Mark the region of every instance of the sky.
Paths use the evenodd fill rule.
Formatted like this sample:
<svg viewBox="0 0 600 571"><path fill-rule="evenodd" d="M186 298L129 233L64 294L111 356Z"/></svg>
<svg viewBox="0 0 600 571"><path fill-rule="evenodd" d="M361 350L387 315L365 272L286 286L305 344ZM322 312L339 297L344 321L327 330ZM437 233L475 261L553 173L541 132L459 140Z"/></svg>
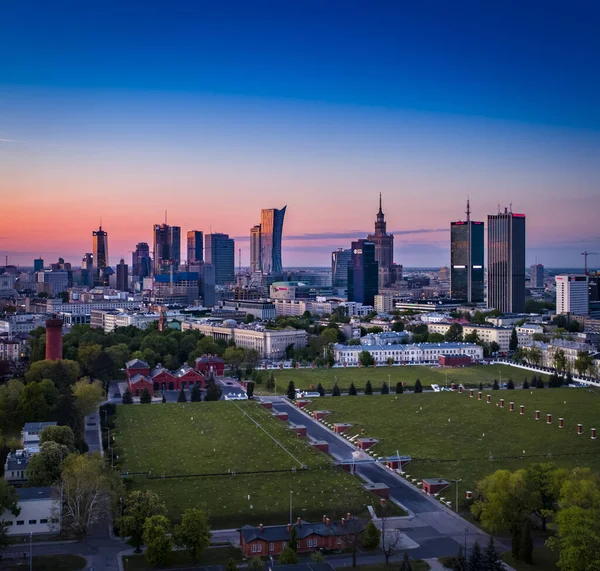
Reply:
<svg viewBox="0 0 600 571"><path fill-rule="evenodd" d="M129 256L138 241L151 243L152 225L165 220L186 230L224 232L235 238L245 266L249 260L249 229L260 220L260 209L288 207L284 227L283 266L329 266L332 251L372 231L381 191L388 228L395 236L395 261L409 267L431 267L449 264L449 223L463 217L468 196L476 220L507 206L527 215L527 264L537 261L549 267L582 266L582 251L600 252L600 34L600 3L492 2L311 1L134 2L7 1L0 8L0 254L14 264L29 265L40 254L49 264L60 256L77 264L91 248L91 233L100 223L108 233L111 264Z"/></svg>

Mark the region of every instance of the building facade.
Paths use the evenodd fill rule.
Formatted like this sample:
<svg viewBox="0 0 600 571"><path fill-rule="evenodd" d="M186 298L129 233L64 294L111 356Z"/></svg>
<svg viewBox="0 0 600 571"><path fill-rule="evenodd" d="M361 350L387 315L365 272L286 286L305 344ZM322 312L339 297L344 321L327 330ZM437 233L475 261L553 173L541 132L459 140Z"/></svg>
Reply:
<svg viewBox="0 0 600 571"><path fill-rule="evenodd" d="M250 268L252 273L258 272L262 271L261 252L262 247L261 232L261 225L257 224L251 229L250 236Z"/></svg>
<svg viewBox="0 0 600 571"><path fill-rule="evenodd" d="M260 238L261 264L261 271L266 274L280 274L282 271L282 246L283 226L287 205L280 209L265 209L261 210Z"/></svg>
<svg viewBox="0 0 600 571"><path fill-rule="evenodd" d="M348 267L351 262L352 254L352 250L340 248L332 253L332 286L334 294L340 291L347 292L348 286Z"/></svg>
<svg viewBox="0 0 600 571"><path fill-rule="evenodd" d="M166 223L160 224L155 224L153 228L153 271L154 275L158 275L168 273L172 270L178 271L181 261L181 228L178 226L171 226Z"/></svg>
<svg viewBox="0 0 600 571"><path fill-rule="evenodd" d="M587 275L565 275L555 275L556 293L556 310L557 314L570 314L586 316L589 315L589 279Z"/></svg>
<svg viewBox="0 0 600 571"><path fill-rule="evenodd" d="M392 283L391 270L393 265L394 249L394 239L393 234L387 234L385 217L382 208L382 197L380 192L379 203L379 210L376 215L375 229L374 233L367 236L367 240L375 244L375 259L378 264L378 283L379 287L386 287Z"/></svg>
<svg viewBox="0 0 600 571"><path fill-rule="evenodd" d="M102 273L109 265L108 237L107 232L103 230L101 224L98 230L92 232L92 245L94 269L94 281L96 282L100 277Z"/></svg>
<svg viewBox="0 0 600 571"><path fill-rule="evenodd" d="M535 264L530 266L530 287L537 288L544 288L544 266L541 264Z"/></svg>
<svg viewBox="0 0 600 571"><path fill-rule="evenodd" d="M197 264L203 262L203 232L201 231L192 230L187 232L187 264Z"/></svg>
<svg viewBox="0 0 600 571"><path fill-rule="evenodd" d="M348 301L358 302L364 305L374 306L374 298L378 293L378 263L375 259L375 243L368 240L361 239L352 243L351 261L348 267Z"/></svg>
<svg viewBox="0 0 600 571"><path fill-rule="evenodd" d="M479 303L484 301L484 223L470 220L470 205L468 200L466 213L467 217L466 221L451 222L451 246L450 287L452 299L464 300L468 303Z"/></svg>
<svg viewBox="0 0 600 571"><path fill-rule="evenodd" d="M475 333L482 342L489 343L496 342L499 346L499 351L506 352L509 350L510 339L512 332L512 328L495 327L490 325L463 324L463 336L469 335ZM445 335L452 325L450 322L427 323L428 332Z"/></svg>
<svg viewBox="0 0 600 571"><path fill-rule="evenodd" d="M6 524L7 536L24 536L50 534L60 532L61 508L59 497L55 489L48 487L32 487L30 488L17 488L17 493L20 512L18 516L14 516L11 512L5 511L0 517Z"/></svg>
<svg viewBox="0 0 600 571"><path fill-rule="evenodd" d="M235 282L235 247L234 240L229 237L229 235L221 233L213 233L205 235L205 254L206 262L215 267L215 281L216 285L223 285Z"/></svg>
<svg viewBox="0 0 600 571"><path fill-rule="evenodd" d="M125 292L129 290L129 268L122 257L116 267L116 290Z"/></svg>
<svg viewBox="0 0 600 571"><path fill-rule="evenodd" d="M505 208L504 212L496 215L488 215L488 276L487 307L499 310L503 312L525 312L525 260L526 218L524 214L517 214Z"/></svg>
<svg viewBox="0 0 600 571"><path fill-rule="evenodd" d="M374 309L379 313L388 313L394 310L394 299L393 295L389 294L379 294L374 296Z"/></svg>
<svg viewBox="0 0 600 571"><path fill-rule="evenodd" d="M150 250L148 244L145 242L136 243L136 248L132 255L132 275L136 277L141 282L143 278L151 276L152 271L152 264L150 256Z"/></svg>
<svg viewBox="0 0 600 571"><path fill-rule="evenodd" d="M162 305L195 305L199 297L199 274L196 272L179 272L171 274L155 275L153 281L152 300L155 304Z"/></svg>

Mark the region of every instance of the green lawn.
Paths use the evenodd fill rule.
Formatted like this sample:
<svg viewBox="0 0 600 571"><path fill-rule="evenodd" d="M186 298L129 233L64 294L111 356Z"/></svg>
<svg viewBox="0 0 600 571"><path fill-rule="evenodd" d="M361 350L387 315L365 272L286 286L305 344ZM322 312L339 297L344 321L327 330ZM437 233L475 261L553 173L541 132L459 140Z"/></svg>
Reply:
<svg viewBox="0 0 600 571"><path fill-rule="evenodd" d="M395 562L393 562L388 565L384 563L379 564L363 565L358 564L356 568L360 571L393 571L397 569L400 564ZM412 571L428 571L430 568L429 564L423 560L412 560L411 558L410 563Z"/></svg>
<svg viewBox="0 0 600 571"><path fill-rule="evenodd" d="M123 556L123 567L124 571L132 571L153 569L178 568L215 565L221 565L225 566L230 559L241 562L243 557L240 549L232 546L225 547L216 547L207 549L198 563L195 565L186 551L174 551L170 554L169 559L166 565L159 567L151 566L145 559L144 554Z"/></svg>
<svg viewBox="0 0 600 571"><path fill-rule="evenodd" d="M557 565L559 554L544 546L535 547L533 551L533 565L528 565L520 561L516 561L513 559L510 551L502 554L502 560L518 571L557 571Z"/></svg>
<svg viewBox="0 0 600 571"><path fill-rule="evenodd" d="M320 520L323 514L342 514L355 506L364 514L366 506L378 502L376 498L362 489L362 482L333 466L328 456L313 449L288 428L288 424L274 418L267 410L252 402L237 403L222 401L211 403L117 406L116 449L125 470L130 472L130 487L134 489L152 489L166 502L171 520L177 521L187 507L200 507L209 514L211 526L215 529L262 523L266 525L287 522L289 517L290 490L293 494L293 516L309 520ZM150 472L156 477L148 479L144 474L131 476L133 472ZM162 476L183 475L183 479ZM276 444L271 437L278 441L288 452ZM258 427L251 419L257 421L265 431Z"/></svg>
<svg viewBox="0 0 600 571"><path fill-rule="evenodd" d="M364 429L366 436L380 440L372 450L382 457L399 451L414 458L407 470L412 477L460 479L460 497L464 498L464 490L474 490L476 481L499 468L517 469L535 462L552 461L561 467L588 466L600 471L600 440L593 441L590 437L590 428L600 426L600 394L584 389L565 388L561 389L490 391L492 404L469 397L468 392L429 393L380 396L367 396L314 399L307 409L311 410L327 408L332 413L325 419L329 422L348 422L354 425L347 434L352 436ZM584 425L584 436L578 436L575 429L578 422ZM545 421L546 413L553 413L553 425L547 425ZM565 418L565 429L558 429L558 417ZM509 412L508 407L511 400L515 402L517 411ZM535 421L535 410L541 410L543 420ZM502 409L496 406L501 398L505 399L506 408ZM521 416L518 411L519 405L524 405L526 414ZM448 499L455 497L453 489L445 493Z"/></svg>
<svg viewBox="0 0 600 571"><path fill-rule="evenodd" d="M42 555L33 557L32 568L36 571L77 571L85 568L86 564L86 559L77 555L66 554L62 555ZM0 562L0 569L3 571L28 571L30 567L29 559L23 560L17 561L11 560L7 560Z"/></svg>
<svg viewBox="0 0 600 571"><path fill-rule="evenodd" d="M287 389L290 380L294 381L296 388L305 389L316 386L320 383L327 389L331 389L336 381L341 390L347 389L352 381L359 391L363 389L367 380L371 381L374 390L379 391L384 381L390 385L393 392L397 382L403 381L411 388L418 377L424 387L433 384L437 384L441 387L446 386L446 378L449 387L452 382L461 383L467 387L478 387L480 382L491 387L495 379L504 382L510 378L519 386L526 377L530 381L534 373L507 365L475 365L470 367L458 368L448 368L421 366L382 366L366 368L298 369L286 369L274 372L278 393L284 393ZM257 386L256 392L265 391L265 380L262 384ZM550 378L546 375L542 375L546 384ZM266 379L266 371L261 374Z"/></svg>

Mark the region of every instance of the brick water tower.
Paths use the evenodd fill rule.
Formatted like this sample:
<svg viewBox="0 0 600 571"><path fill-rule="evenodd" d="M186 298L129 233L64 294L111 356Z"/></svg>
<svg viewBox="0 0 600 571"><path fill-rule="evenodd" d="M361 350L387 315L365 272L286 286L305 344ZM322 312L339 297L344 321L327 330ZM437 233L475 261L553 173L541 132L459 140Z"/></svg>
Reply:
<svg viewBox="0 0 600 571"><path fill-rule="evenodd" d="M62 319L56 317L54 314L52 317L46 321L46 353L45 358L48 360L53 360L62 359L62 330L63 324Z"/></svg>

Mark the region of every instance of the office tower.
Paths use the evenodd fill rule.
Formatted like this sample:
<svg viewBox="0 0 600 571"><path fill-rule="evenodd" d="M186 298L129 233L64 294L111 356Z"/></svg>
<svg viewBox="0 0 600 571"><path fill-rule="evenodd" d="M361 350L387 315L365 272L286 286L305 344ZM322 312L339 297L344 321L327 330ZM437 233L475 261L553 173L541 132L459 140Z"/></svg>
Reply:
<svg viewBox="0 0 600 571"><path fill-rule="evenodd" d="M44 260L40 257L41 258L34 259L34 272L42 271L44 268Z"/></svg>
<svg viewBox="0 0 600 571"><path fill-rule="evenodd" d="M375 232L367 236L367 239L375 244L375 258L378 263L379 271L379 275L378 279L380 287L386 287L395 281L391 271L392 270L394 253L394 239L393 235L386 232L386 224L384 214L382 210L382 197L380 192L379 203L379 210L376 215Z"/></svg>
<svg viewBox="0 0 600 571"><path fill-rule="evenodd" d="M129 290L128 275L128 266L129 265L125 264L123 257L120 261L116 268L116 290L125 292Z"/></svg>
<svg viewBox="0 0 600 571"><path fill-rule="evenodd" d="M357 241L352 242L351 262L348 266L348 301L353 301L361 303L364 305L374 305L374 298L378 293L378 263L375 259L375 243L362 239Z"/></svg>
<svg viewBox="0 0 600 571"><path fill-rule="evenodd" d="M556 310L557 314L569 314L585 316L589 315L589 287L587 275L558 275L555 277L556 289Z"/></svg>
<svg viewBox="0 0 600 571"><path fill-rule="evenodd" d="M261 258L261 247L262 243L261 236L261 224L255 226L251 229L250 238L250 267L252 273L262 271Z"/></svg>
<svg viewBox="0 0 600 571"><path fill-rule="evenodd" d="M94 281L101 275L103 271L109 264L108 241L107 232L102 230L102 226L100 225L99 229L92 232L93 240L93 248L94 276Z"/></svg>
<svg viewBox="0 0 600 571"><path fill-rule="evenodd" d="M94 274L93 253L85 253L82 259L81 270L81 285L89 287L93 287L94 283Z"/></svg>
<svg viewBox="0 0 600 571"><path fill-rule="evenodd" d="M154 238L153 257L153 271L154 275L166 274L172 271L177 272L181 261L180 256L180 246L181 248L180 233L181 229L177 226L171 226L166 223L154 225L153 234Z"/></svg>
<svg viewBox="0 0 600 571"><path fill-rule="evenodd" d="M468 303L479 303L484 301L484 226L483 222L472 221L470 215L470 204L467 200L466 221L451 222L451 255L450 280L451 298L458 300L464 300Z"/></svg>
<svg viewBox="0 0 600 571"><path fill-rule="evenodd" d="M227 283L232 283L235 281L234 266L234 240L228 237L230 235L219 233L214 233L205 235L205 255L206 263L214 266L215 270L215 283L218 285L223 285Z"/></svg>
<svg viewBox="0 0 600 571"><path fill-rule="evenodd" d="M53 360L62 359L62 336L63 320L54 315L46 321L46 347L45 356L46 360Z"/></svg>
<svg viewBox="0 0 600 571"><path fill-rule="evenodd" d="M280 274L282 271L282 259L281 255L283 227L284 219L287 207L285 206L281 209L265 209L261 210L260 238L261 240L261 269L264 274Z"/></svg>
<svg viewBox="0 0 600 571"><path fill-rule="evenodd" d="M544 266L541 264L535 264L530 267L530 287L535 288L544 288Z"/></svg>
<svg viewBox="0 0 600 571"><path fill-rule="evenodd" d="M203 232L193 230L187 232L187 264L197 264L203 261Z"/></svg>
<svg viewBox="0 0 600 571"><path fill-rule="evenodd" d="M205 307L214 307L216 302L215 285L215 268L212 264L204 263L199 267L199 293L202 298L202 305Z"/></svg>
<svg viewBox="0 0 600 571"><path fill-rule="evenodd" d="M448 281L450 278L450 269L446 266L440 268L438 276L439 281Z"/></svg>
<svg viewBox="0 0 600 571"><path fill-rule="evenodd" d="M347 289L348 285L348 265L350 264L353 250L340 248L333 252L332 253L332 289Z"/></svg>
<svg viewBox="0 0 600 571"><path fill-rule="evenodd" d="M136 243L136 248L132 255L132 275L136 277L140 280L151 275L152 267L148 244L144 242Z"/></svg>
<svg viewBox="0 0 600 571"><path fill-rule="evenodd" d="M589 293L589 302L600 302L600 273L592 273L588 275Z"/></svg>
<svg viewBox="0 0 600 571"><path fill-rule="evenodd" d="M497 309L505 313L521 313L525 311L525 254L526 218L524 214L517 214L505 208L504 212L500 212L496 215L488 215L488 284L487 307Z"/></svg>

